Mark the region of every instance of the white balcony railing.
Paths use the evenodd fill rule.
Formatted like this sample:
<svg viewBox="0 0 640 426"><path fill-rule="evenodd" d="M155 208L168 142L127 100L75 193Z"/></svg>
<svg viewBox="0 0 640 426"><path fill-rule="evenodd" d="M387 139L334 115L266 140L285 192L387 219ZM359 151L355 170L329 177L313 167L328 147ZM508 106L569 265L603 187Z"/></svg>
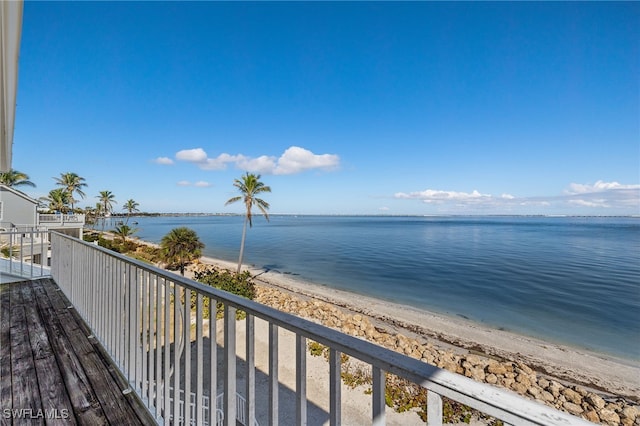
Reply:
<svg viewBox="0 0 640 426"><path fill-rule="evenodd" d="M0 274L5 274L12 277L26 278L31 279L50 275L50 269L48 265L49 251L48 231L39 230L32 228L26 229L6 231L0 232Z"/></svg>
<svg viewBox="0 0 640 426"><path fill-rule="evenodd" d="M447 397L514 425L587 425L591 423L492 386L481 383L309 321L207 286L58 233L52 233L52 276L90 327L136 392L160 424L171 425L173 413L180 413L182 418L174 423L186 425L217 424L216 414L221 410L225 425L234 425L239 417L245 424L254 425L256 421L256 384L254 320L258 318L268 322L268 370L266 374L268 401L259 411L269 413L257 420L262 424L277 424L279 419L279 396L281 392L278 375L278 331L282 328L295 334L295 348L279 348L295 353L295 418L298 425L307 425L306 364L307 339L311 339L329 347L329 409L327 416L331 425L341 425L341 352L371 365L373 376L371 424L385 425L385 371L412 381L428 390L428 425L442 425L442 397ZM244 371L237 371L236 344L236 310L247 312ZM208 321L203 314L203 303L206 299L213 308L218 301L224 305L223 338L217 339L217 321ZM184 410L184 395L193 393L190 409ZM244 394L246 404L241 408L235 397L238 392ZM237 373L244 372L244 386L238 386ZM221 389L218 389L218 361L221 361ZM224 392L223 402L209 397ZM195 308L189 302L193 296Z"/></svg>
<svg viewBox="0 0 640 426"><path fill-rule="evenodd" d="M74 226L74 227L84 225L85 221L85 214L43 214L38 214L39 220L40 225L51 225Z"/></svg>

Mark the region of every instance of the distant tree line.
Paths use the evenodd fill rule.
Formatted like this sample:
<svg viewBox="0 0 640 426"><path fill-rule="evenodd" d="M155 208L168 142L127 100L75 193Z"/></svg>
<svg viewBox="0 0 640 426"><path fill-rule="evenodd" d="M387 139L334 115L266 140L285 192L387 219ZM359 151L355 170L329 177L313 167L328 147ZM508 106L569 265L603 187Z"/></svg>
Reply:
<svg viewBox="0 0 640 426"><path fill-rule="evenodd" d="M84 213L87 223L94 224L101 222L103 234L106 223L106 219L112 217L127 217L124 222L119 222L113 232L125 245L128 239L139 230L129 227L129 221L132 214L151 216L157 216L157 213L140 213L139 204L131 198L124 203L121 214L114 212L114 206L117 202L113 193L108 190L99 191L98 199L94 207L76 208L77 196L81 199L86 198L85 188L89 186L84 178L73 172L67 172L53 178L57 187L51 190L48 195L40 198L40 208L45 209L50 213ZM238 179L234 180L233 185L241 194L226 201L225 205L241 202L245 205L244 221L236 274L240 274L244 253L247 225L251 228L253 221L252 208L257 207L264 217L269 220L268 211L270 204L258 196L264 193L271 192L271 188L267 186L260 180L261 176L247 172ZM204 247L193 230L186 228L176 228L163 238L165 255L177 263L182 273L186 263L200 257L200 250ZM0 183L11 187L36 186L26 173L11 168L10 171L0 173Z"/></svg>

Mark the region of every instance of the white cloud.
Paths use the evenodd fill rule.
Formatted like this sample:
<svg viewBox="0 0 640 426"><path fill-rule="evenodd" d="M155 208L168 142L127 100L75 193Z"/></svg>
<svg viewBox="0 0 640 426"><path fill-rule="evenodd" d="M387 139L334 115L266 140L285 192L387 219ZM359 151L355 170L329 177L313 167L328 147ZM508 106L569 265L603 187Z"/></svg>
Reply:
<svg viewBox="0 0 640 426"><path fill-rule="evenodd" d="M549 206L552 204L548 201L542 200L528 199L524 199L524 201L520 201L517 205L524 206L541 206L546 207L544 206Z"/></svg>
<svg viewBox="0 0 640 426"><path fill-rule="evenodd" d="M592 184L583 184L571 183L565 193L570 205L597 208L606 208L633 209L635 214L640 213L640 184L621 184L617 182L605 182L600 180Z"/></svg>
<svg viewBox="0 0 640 426"><path fill-rule="evenodd" d="M244 158L236 163L237 167L241 169L245 170L249 172L265 174L272 174L276 166L276 161L274 157L264 155L254 159Z"/></svg>
<svg viewBox="0 0 640 426"><path fill-rule="evenodd" d="M600 207L607 208L611 207L606 201L602 199L589 201L590 200L577 199L573 199L568 201L571 204L578 205L576 206L591 207Z"/></svg>
<svg viewBox="0 0 640 426"><path fill-rule="evenodd" d="M600 180L594 183L593 185L589 184L584 184L570 183L569 188L565 192L569 194L580 194L589 193L610 191L615 190L627 190L640 189L640 185L623 185L617 182L604 182Z"/></svg>
<svg viewBox="0 0 640 426"><path fill-rule="evenodd" d="M208 158L206 152L201 148L197 148L193 149L189 149L178 151L175 156L177 160L199 163L205 162Z"/></svg>
<svg viewBox="0 0 640 426"><path fill-rule="evenodd" d="M384 206L382 207L381 207L377 210L384 211L388 211L390 210L389 207Z"/></svg>
<svg viewBox="0 0 640 426"><path fill-rule="evenodd" d="M469 202L475 202L492 199L492 196L487 194L482 194L476 190L474 190L470 193L451 191L447 191L427 189L419 192L404 193L400 192L395 194L395 198L408 199L419 199L426 203L439 203L456 201Z"/></svg>
<svg viewBox="0 0 640 426"><path fill-rule="evenodd" d="M278 163L273 174L295 174L312 169L331 170L336 168L339 164L339 156L332 154L325 154L319 155L300 147L292 146L286 150L278 160Z"/></svg>
<svg viewBox="0 0 640 426"><path fill-rule="evenodd" d="M531 208L538 208L534 212L541 213L553 209L554 212L560 210L566 213L570 213L577 208L590 209L589 214L598 214L598 210L607 209L607 214L613 213L620 214L640 214L640 184L621 184L617 182L610 182L598 181L593 184L583 184L571 183L564 193L559 195L528 197L519 197L505 193L499 196L481 193L476 190L469 192L460 192L429 189L409 193L401 192L394 194L394 198L419 200L426 203L448 207L455 211L456 209L472 207L490 208L497 212L501 211L510 212L519 208L527 208L529 213Z"/></svg>
<svg viewBox="0 0 640 426"><path fill-rule="evenodd" d="M153 160L153 162L154 162L161 165L171 165L175 162L170 158L166 157L159 157Z"/></svg>
<svg viewBox="0 0 640 426"><path fill-rule="evenodd" d="M199 167L204 170L225 170L228 163L236 163L240 161L243 161L245 157L241 155L236 155L234 156L224 153L215 158L206 158L204 161L198 162Z"/></svg>
<svg viewBox="0 0 640 426"><path fill-rule="evenodd" d="M176 183L179 186L185 187L189 186L200 187L204 188L205 187L210 187L213 185L208 182L204 181L198 181L194 183L191 182L187 180L182 180Z"/></svg>
<svg viewBox="0 0 640 426"><path fill-rule="evenodd" d="M279 157L264 155L254 158L248 157L241 154L234 155L223 153L214 158L209 158L203 148L186 149L177 152L175 156L177 160L194 163L203 170L225 170L230 163L239 169L255 173L284 175L301 173L308 170L318 169L328 171L336 169L340 162L339 156L334 154L315 154L311 151L297 146L291 146Z"/></svg>

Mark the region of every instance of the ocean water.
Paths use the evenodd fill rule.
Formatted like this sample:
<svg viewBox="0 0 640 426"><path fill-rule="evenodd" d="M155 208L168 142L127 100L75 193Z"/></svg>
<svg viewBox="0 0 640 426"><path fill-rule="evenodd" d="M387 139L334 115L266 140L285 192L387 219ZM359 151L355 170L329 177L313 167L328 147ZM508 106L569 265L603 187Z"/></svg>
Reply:
<svg viewBox="0 0 640 426"><path fill-rule="evenodd" d="M640 218L557 217L408 217L272 216L270 222L256 215L253 228L247 231L244 263L297 276L313 283L374 297L452 316L459 316L494 327L636 361L640 360ZM239 216L183 216L179 217L136 217L139 238L156 243L174 227L186 226L195 230L205 244L204 255L237 262L243 218Z"/></svg>

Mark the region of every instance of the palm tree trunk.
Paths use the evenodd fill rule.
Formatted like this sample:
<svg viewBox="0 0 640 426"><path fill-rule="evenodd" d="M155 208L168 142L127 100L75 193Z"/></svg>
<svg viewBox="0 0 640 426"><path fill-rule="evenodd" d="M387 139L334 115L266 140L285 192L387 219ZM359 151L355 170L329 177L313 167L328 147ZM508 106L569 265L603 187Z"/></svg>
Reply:
<svg viewBox="0 0 640 426"><path fill-rule="evenodd" d="M237 274L239 274L241 269L243 256L245 241L247 224L248 220L248 216L245 216L245 220L244 223L242 236L241 243L239 259L238 261Z"/></svg>

